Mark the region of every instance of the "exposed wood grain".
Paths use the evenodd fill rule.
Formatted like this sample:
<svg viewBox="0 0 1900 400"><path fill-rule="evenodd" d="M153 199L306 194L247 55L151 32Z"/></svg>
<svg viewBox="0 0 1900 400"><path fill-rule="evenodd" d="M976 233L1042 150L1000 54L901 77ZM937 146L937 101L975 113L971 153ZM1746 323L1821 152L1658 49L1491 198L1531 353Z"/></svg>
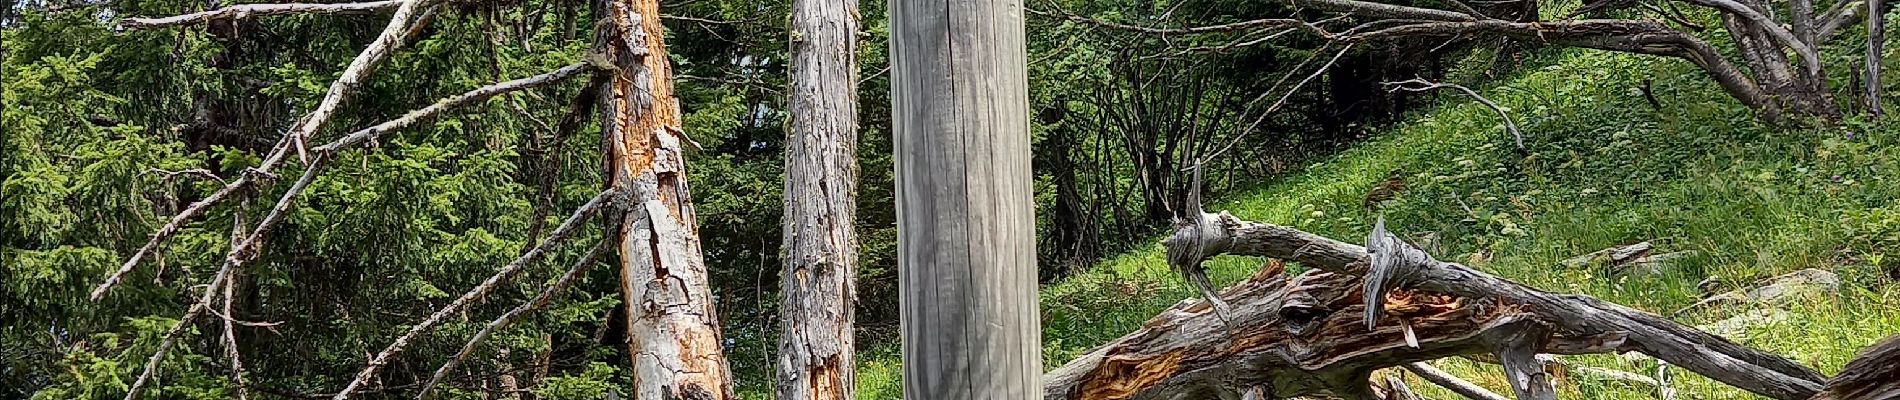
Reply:
<svg viewBox="0 0 1900 400"><path fill-rule="evenodd" d="M905 397L910 399L1029 398L1040 388L1041 358L1029 144L1022 2L1018 0L895 0L890 2L893 101L899 237L900 308Z"/></svg>
<svg viewBox="0 0 1900 400"><path fill-rule="evenodd" d="M632 399L663 399L722 400L735 398L709 283L709 276L698 237L697 221L686 178L684 144L691 141L684 135L657 0L600 0L598 7L604 18L597 26L596 47L614 74L601 99L607 182L625 195L618 200L630 210L614 229L620 260L620 284L626 309L633 380Z"/></svg>
<svg viewBox="0 0 1900 400"><path fill-rule="evenodd" d="M793 0L792 9L790 128L786 144L780 318L777 363L777 398L783 400L844 400L855 398L853 311L856 299L854 279L857 268L857 237L854 229L858 175L857 152L857 36L859 25L858 0Z"/></svg>
<svg viewBox="0 0 1900 400"><path fill-rule="evenodd" d="M1367 265L1379 265L1367 277L1379 277L1379 282L1364 282L1368 288L1416 288L1479 300L1497 300L1512 307L1522 307L1553 328L1557 336L1624 336L1626 343L1596 345L1596 349L1635 349L1740 389L1786 400L1808 398L1820 390L1820 374L1785 358L1756 351L1664 318L1586 296L1557 296L1459 265L1439 262L1381 229L1368 242L1380 247L1371 253L1366 246L1352 245L1296 229L1242 220L1224 212L1202 216L1214 227L1215 241L1206 241L1205 256L1232 254L1278 258L1337 273L1366 274ZM1374 317L1374 330L1397 330L1398 326L1379 324L1379 313L1364 313L1364 307L1359 307L1360 317ZM1392 296L1363 296L1390 314L1394 307L1385 303ZM1244 327L1247 313L1258 313L1258 308L1236 306L1237 319ZM1308 312L1296 307L1282 307L1297 316ZM1227 296L1229 303L1251 302ZM1331 307L1327 315L1338 315L1339 307ZM1303 303L1288 295L1287 304ZM1067 391L1051 385L1051 393ZM1076 361L1087 365L1088 355ZM1558 340L1548 347L1561 347ZM1420 337L1430 337L1422 329Z"/></svg>
<svg viewBox="0 0 1900 400"><path fill-rule="evenodd" d="M1379 314L1381 324L1369 331L1361 321L1364 306L1359 276L1315 269L1290 279L1280 270L1269 269L1221 292L1232 308L1230 332L1204 300L1186 300L1148 321L1142 328L1090 352L1045 375L1044 399L1134 399L1231 398L1245 389L1260 387L1264 399L1279 399L1300 396L1351 396L1365 393L1371 371L1454 355L1489 353L1495 336L1521 329L1535 317L1521 308L1436 293L1400 289L1388 295L1386 312ZM1538 351L1551 353L1613 351L1617 346L1580 346L1578 338L1558 338ZM1411 326L1417 345L1409 344L1403 326Z"/></svg>

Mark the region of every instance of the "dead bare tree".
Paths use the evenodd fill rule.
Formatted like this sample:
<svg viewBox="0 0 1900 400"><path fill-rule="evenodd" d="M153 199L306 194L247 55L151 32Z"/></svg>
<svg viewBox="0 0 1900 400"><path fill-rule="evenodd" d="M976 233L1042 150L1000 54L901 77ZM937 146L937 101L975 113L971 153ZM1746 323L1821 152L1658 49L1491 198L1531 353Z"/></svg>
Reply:
<svg viewBox="0 0 1900 400"><path fill-rule="evenodd" d="M658 0L600 0L597 6L604 14L594 41L614 77L598 101L604 108L602 135L606 136L607 185L618 188L629 211L611 233L619 246L621 282L635 385L630 394L639 399L735 399L699 239L697 219L686 178L685 146L693 143L683 132L680 110L673 88L672 68L664 42Z"/></svg>
<svg viewBox="0 0 1900 400"><path fill-rule="evenodd" d="M858 4L856 0L793 0L789 118L785 160L783 248L776 393L781 400L837 400L854 398L856 383L854 337L858 243L855 229L858 170L856 153L858 145L857 62Z"/></svg>

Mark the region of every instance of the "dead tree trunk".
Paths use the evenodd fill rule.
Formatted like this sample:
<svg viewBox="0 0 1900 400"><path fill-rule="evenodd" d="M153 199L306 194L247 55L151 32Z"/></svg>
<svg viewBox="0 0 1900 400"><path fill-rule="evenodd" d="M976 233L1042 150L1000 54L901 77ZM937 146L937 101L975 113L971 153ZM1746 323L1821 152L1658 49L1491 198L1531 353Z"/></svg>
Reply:
<svg viewBox="0 0 1900 400"><path fill-rule="evenodd" d="M1185 301L1150 321L1143 328L1075 360L1045 376L1045 399L1155 399L1238 394L1236 389L1259 386L1272 398L1322 394L1353 396L1365 393L1366 377L1373 370L1453 355L1502 354L1505 362L1530 360L1535 353L1564 354L1639 351L1742 389L1780 400L1808 399L1821 390L1822 377L1806 367L1649 314L1585 296L1548 294L1453 263L1438 262L1376 226L1368 247L1352 245L1289 228L1244 221L1224 213L1203 215L1203 228L1183 228L1167 241L1171 261L1196 262L1220 253L1285 259L1318 269L1288 280L1280 270L1265 270L1220 294L1233 309L1228 332L1204 301ZM1548 378L1530 366L1518 366L1511 377L1521 399L1553 398Z"/></svg>
<svg viewBox="0 0 1900 400"><path fill-rule="evenodd" d="M891 103L898 233L898 265L904 392L907 399L1019 399L1032 397L1039 385L1041 366L1034 213L1023 14L1023 2L1015 0L890 0Z"/></svg>
<svg viewBox="0 0 1900 400"><path fill-rule="evenodd" d="M628 336L634 376L633 399L734 399L719 328L708 285L708 274L698 240L696 218L687 184L682 143L691 143L683 133L656 0L603 0L597 8L604 17L596 36L598 51L615 69L609 87L601 92L608 184L620 188L617 201L629 210L616 227L623 298L628 314Z"/></svg>
<svg viewBox="0 0 1900 400"><path fill-rule="evenodd" d="M797 0L793 1L790 124L785 170L783 242L784 256L781 277L780 331L777 361L777 395L782 400L829 399L853 399L855 390L853 335L857 241L854 230L857 178L856 35L859 25L856 0Z"/></svg>

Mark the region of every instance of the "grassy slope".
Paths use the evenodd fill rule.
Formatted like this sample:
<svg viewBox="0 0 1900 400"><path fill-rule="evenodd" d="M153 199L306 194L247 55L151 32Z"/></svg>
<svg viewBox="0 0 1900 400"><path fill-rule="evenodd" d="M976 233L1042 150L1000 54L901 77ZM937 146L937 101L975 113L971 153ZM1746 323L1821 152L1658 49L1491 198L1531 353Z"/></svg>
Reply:
<svg viewBox="0 0 1900 400"><path fill-rule="evenodd" d="M1875 264L1897 265L1900 232L1900 130L1868 131L1855 124L1822 130L1777 131L1755 125L1747 114L1681 61L1564 50L1551 55L1552 65L1504 80L1484 92L1519 118L1534 156L1516 157L1495 113L1469 102L1446 97L1449 105L1427 112L1364 144L1297 174L1206 207L1249 219L1289 225L1344 240L1363 237L1372 222L1359 206L1362 193L1394 168L1405 168L1410 188L1384 211L1390 225L1403 234L1439 233L1441 258L1465 261L1476 251L1493 254L1480 268L1549 291L1583 293L1654 312L1671 312L1696 300L1696 282L1706 275L1744 282L1807 267L1837 271L1849 284L1839 295L1787 305L1794 318L1751 328L1734 340L1798 360L1832 375L1860 348L1900 329L1900 288L1876 272ZM1042 290L1045 367L1053 368L1097 345L1129 332L1156 313L1193 294L1166 265L1158 242ZM1613 245L1654 239L1662 251L1695 250L1699 255L1673 265L1673 272L1658 278L1608 277L1590 270L1553 268L1558 260ZM901 398L897 354L889 347L861 355L859 399ZM1567 399L1648 399L1648 393L1610 383L1571 379L1561 389ZM1676 387L1688 398L1711 399L1753 397L1678 370ZM1508 389L1496 367L1443 359L1437 365L1506 394ZM1217 283L1234 283L1260 264L1260 259L1228 256L1211 261ZM1650 374L1656 366L1607 356L1575 357L1584 364ZM1653 79L1664 110L1654 110L1635 89L1645 77ZM1715 315L1678 317L1685 323L1708 323L1740 309ZM1413 386L1433 398L1457 397L1416 381Z"/></svg>

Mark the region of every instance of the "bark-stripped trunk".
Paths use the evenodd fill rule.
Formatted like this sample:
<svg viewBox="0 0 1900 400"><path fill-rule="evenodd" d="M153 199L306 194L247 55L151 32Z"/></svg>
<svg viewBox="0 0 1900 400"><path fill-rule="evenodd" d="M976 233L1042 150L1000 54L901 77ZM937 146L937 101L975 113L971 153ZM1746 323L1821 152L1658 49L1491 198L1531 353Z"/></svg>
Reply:
<svg viewBox="0 0 1900 400"><path fill-rule="evenodd" d="M856 35L859 25L856 0L797 0L793 1L790 120L787 145L784 200L781 324L777 361L777 399L854 399L853 316L857 243L854 229L857 179Z"/></svg>
<svg viewBox="0 0 1900 400"><path fill-rule="evenodd" d="M716 315L708 285L708 274L698 240L696 219L686 180L682 143L691 141L684 136L665 48L657 0L602 0L597 9L605 20L598 26L597 45L605 61L616 68L610 86L601 92L608 182L622 189L618 202L628 210L617 228L621 273L621 288L628 313L627 329L633 372L633 399L734 399Z"/></svg>

